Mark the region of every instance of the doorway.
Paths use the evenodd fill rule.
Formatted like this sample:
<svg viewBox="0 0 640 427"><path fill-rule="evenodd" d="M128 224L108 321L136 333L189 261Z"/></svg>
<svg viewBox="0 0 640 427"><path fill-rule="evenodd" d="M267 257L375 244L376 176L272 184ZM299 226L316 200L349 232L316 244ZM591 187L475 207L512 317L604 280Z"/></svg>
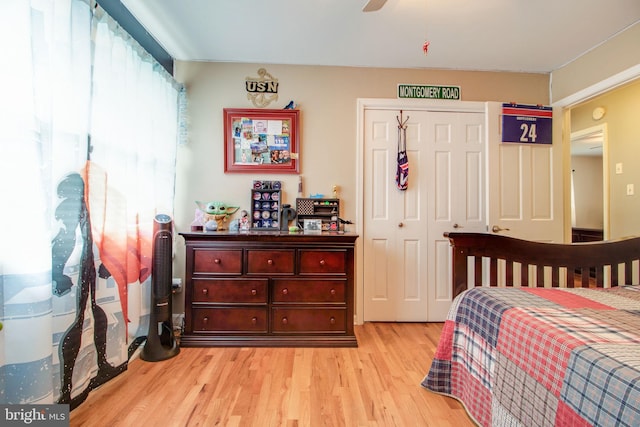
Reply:
<svg viewBox="0 0 640 427"><path fill-rule="evenodd" d="M565 184L565 194L570 194L571 170L570 162L571 122L571 109L598 96L602 95L623 85L634 81L640 78L640 63L627 69L564 98L553 102L554 111L554 115L562 119L554 121L554 138L558 138L562 139L566 160L563 166L563 176ZM571 197L565 197L563 202L565 237L565 241L570 241L571 237L570 233L571 221ZM603 210L608 216L604 228L608 229L608 233L604 238L611 238L610 203L608 209ZM607 150L603 150L603 155L607 155ZM607 160L603 159L604 165L608 164ZM605 183L606 188L610 187L609 183ZM568 132L562 131L567 128ZM606 175L607 180L609 175Z"/></svg>
<svg viewBox="0 0 640 427"><path fill-rule="evenodd" d="M608 159L607 125L603 124L571 133L571 214L572 242L581 242L603 240L607 239L609 235L609 186Z"/></svg>

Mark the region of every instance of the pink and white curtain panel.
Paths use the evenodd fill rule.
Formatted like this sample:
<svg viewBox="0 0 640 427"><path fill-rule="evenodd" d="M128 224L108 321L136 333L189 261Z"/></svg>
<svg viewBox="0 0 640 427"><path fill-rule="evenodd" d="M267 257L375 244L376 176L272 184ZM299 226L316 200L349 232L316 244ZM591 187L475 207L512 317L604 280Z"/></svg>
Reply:
<svg viewBox="0 0 640 427"><path fill-rule="evenodd" d="M0 74L3 90L0 105L0 359L0 404L68 403L72 409L85 399L89 391L126 369L129 358L148 331L152 222L157 213L173 214L175 166L179 129L179 110L185 94L170 76L96 5L80 0L1 0L0 9Z"/></svg>

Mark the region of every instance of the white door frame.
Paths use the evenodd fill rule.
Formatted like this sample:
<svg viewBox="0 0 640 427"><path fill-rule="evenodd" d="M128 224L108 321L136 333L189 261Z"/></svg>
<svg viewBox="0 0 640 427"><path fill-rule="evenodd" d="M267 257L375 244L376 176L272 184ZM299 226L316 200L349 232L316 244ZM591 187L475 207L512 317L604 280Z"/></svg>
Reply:
<svg viewBox="0 0 640 427"><path fill-rule="evenodd" d="M640 63L631 67L557 101L552 100L553 112L554 112L553 131L554 138L561 137L563 150L563 162L564 194L570 194L571 170L571 161L570 156L571 146L571 129L570 112L571 108L579 104L624 84L640 78ZM563 199L565 242L571 242L571 202L570 197L565 196Z"/></svg>
<svg viewBox="0 0 640 427"><path fill-rule="evenodd" d="M452 112L478 112L486 114L486 102L406 99L382 99L358 98L357 103L357 111L356 138L357 142L356 161L356 215L355 228L360 237L356 242L356 269L355 324L359 325L364 323L364 256L363 252L364 220L364 184L363 180L364 168L364 115L366 109L397 110L447 111Z"/></svg>

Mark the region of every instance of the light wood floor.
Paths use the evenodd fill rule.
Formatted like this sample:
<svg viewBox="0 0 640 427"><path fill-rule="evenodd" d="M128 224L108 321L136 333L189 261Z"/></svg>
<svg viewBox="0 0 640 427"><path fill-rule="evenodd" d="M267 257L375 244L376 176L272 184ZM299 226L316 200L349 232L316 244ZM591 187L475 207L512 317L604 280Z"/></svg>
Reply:
<svg viewBox="0 0 640 427"><path fill-rule="evenodd" d="M127 371L91 393L86 401L71 413L71 426L368 426L474 426L461 405L453 399L435 394L421 387L420 383L428 370L442 327L440 323L368 323L355 327L359 345L355 348L182 348L178 356L162 362L147 362L137 359L131 362Z"/></svg>

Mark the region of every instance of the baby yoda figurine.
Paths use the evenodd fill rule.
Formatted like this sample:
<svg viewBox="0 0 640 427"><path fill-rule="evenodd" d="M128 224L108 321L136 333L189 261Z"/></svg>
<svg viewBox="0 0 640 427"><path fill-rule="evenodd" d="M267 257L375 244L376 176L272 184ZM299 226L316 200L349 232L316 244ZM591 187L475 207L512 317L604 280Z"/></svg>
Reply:
<svg viewBox="0 0 640 427"><path fill-rule="evenodd" d="M196 204L200 210L204 213L203 224L208 231L219 230L226 230L225 224L228 217L236 212L240 207L228 206L222 202L204 202L196 201ZM215 221L214 224L210 222Z"/></svg>

